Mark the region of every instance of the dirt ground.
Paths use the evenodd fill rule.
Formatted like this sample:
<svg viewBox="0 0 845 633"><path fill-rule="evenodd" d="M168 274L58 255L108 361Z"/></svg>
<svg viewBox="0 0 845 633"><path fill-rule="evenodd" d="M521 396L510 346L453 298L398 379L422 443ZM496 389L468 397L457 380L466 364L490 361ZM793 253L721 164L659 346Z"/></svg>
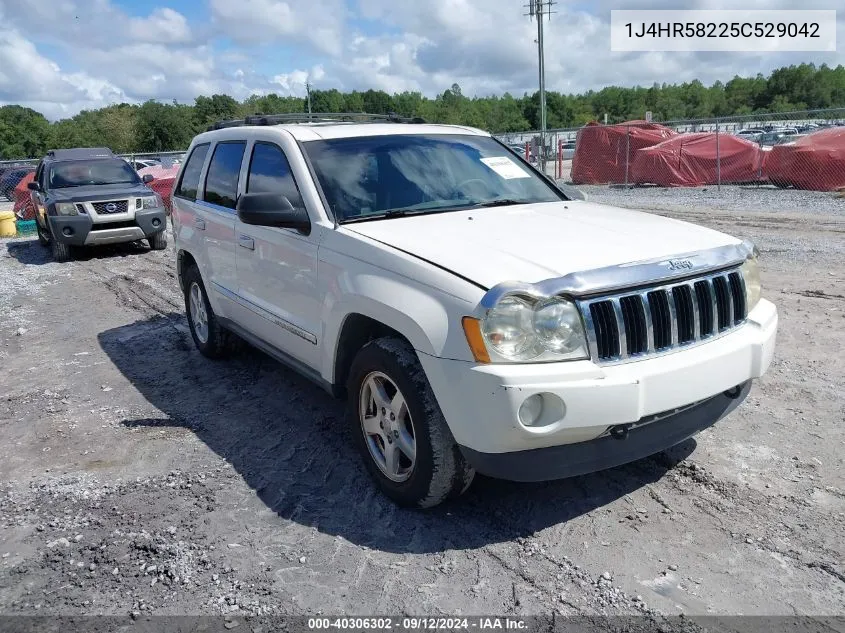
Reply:
<svg viewBox="0 0 845 633"><path fill-rule="evenodd" d="M429 512L402 511L376 493L348 439L339 404L315 386L256 351L248 350L225 362L201 358L190 340L175 276L173 251L153 252L140 245L98 250L77 261L57 265L33 238L0 242L0 614L459 614L845 614L845 387L845 215L660 210L756 241L762 250L764 293L779 306L781 321L775 362L739 410L708 431L666 453L606 472L545 484L517 484L479 478L464 498Z"/></svg>

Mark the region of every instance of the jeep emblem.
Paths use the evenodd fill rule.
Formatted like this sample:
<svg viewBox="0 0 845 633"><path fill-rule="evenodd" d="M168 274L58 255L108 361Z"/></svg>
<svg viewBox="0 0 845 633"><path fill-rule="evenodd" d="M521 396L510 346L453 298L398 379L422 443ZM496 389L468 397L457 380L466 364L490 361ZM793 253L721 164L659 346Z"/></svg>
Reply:
<svg viewBox="0 0 845 633"><path fill-rule="evenodd" d="M677 260L669 260L668 263L669 270L673 271L684 270L691 270L693 267L693 262L687 259L679 259Z"/></svg>

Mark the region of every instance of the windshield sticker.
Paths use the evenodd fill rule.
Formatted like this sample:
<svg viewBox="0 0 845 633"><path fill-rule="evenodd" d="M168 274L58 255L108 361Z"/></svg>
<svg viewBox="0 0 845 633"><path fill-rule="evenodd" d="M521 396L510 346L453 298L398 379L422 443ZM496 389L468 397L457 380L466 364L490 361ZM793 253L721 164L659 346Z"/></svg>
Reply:
<svg viewBox="0 0 845 633"><path fill-rule="evenodd" d="M530 178L530 174L524 171L521 167L505 156L499 156L497 157L488 157L480 159L484 164L504 179L525 178Z"/></svg>

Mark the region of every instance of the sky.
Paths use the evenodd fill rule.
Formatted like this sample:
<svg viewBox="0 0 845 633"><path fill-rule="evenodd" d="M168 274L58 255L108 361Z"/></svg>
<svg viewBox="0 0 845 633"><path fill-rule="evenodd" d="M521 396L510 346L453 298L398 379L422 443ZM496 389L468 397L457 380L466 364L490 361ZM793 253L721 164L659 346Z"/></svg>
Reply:
<svg viewBox="0 0 845 633"><path fill-rule="evenodd" d="M196 96L226 93L241 101L252 94L304 95L306 80L318 89L416 91L432 97L457 82L466 96L534 92L537 88L536 23L524 16L523 0L0 0L0 104L16 103L35 108L52 121L112 103L155 100L192 102ZM669 8L678 9L735 9L736 3L713 0L559 0L545 28L546 89L575 94L612 85L628 86L700 80L707 85L739 75L767 74L779 66L803 62L845 64L845 5L837 13L838 53L622 53L610 51L609 26L611 9ZM796 8L795 0L743 0L743 8L777 9ZM836 9L840 2L805 0L802 9Z"/></svg>

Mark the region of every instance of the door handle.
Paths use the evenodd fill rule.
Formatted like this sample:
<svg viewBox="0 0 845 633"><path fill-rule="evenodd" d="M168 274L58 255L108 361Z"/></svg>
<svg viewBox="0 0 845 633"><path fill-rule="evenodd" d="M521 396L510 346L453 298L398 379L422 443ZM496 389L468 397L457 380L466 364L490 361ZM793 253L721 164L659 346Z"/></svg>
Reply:
<svg viewBox="0 0 845 633"><path fill-rule="evenodd" d="M254 250L255 246L254 245L254 240L252 237L245 235L239 235L238 242L240 246L249 250Z"/></svg>
<svg viewBox="0 0 845 633"><path fill-rule="evenodd" d="M206 221L200 218L195 218L194 223L195 228L199 230L205 230L206 228Z"/></svg>

